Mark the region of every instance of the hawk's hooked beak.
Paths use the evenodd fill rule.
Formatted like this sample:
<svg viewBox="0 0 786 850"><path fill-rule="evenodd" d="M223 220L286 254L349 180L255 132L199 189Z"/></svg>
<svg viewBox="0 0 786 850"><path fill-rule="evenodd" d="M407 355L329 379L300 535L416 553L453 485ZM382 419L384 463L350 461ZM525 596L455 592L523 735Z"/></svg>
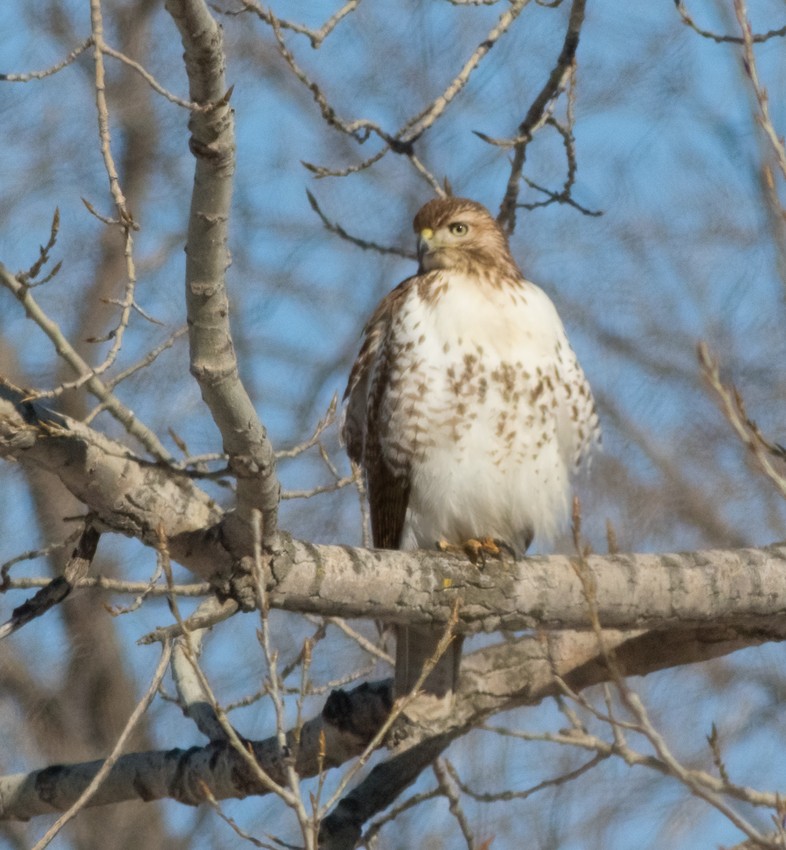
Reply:
<svg viewBox="0 0 786 850"><path fill-rule="evenodd" d="M424 258L429 252L431 247L430 242L434 235L434 231L430 228L427 227L422 229L418 235L417 244L417 249L418 259L422 266Z"/></svg>

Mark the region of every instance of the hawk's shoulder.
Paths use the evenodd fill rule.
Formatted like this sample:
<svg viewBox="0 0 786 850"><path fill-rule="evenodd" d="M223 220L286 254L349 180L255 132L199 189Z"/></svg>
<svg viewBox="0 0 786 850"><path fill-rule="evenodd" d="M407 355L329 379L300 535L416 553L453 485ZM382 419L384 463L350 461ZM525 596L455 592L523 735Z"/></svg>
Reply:
<svg viewBox="0 0 786 850"><path fill-rule="evenodd" d="M367 413L369 382L371 375L378 369L380 361L384 359L386 346L392 321L402 304L413 290L417 289L423 275L414 275L402 281L381 301L364 327L361 348L352 367L343 397L346 404L342 427L342 438L346 446L349 457L356 463L362 463L367 423Z"/></svg>

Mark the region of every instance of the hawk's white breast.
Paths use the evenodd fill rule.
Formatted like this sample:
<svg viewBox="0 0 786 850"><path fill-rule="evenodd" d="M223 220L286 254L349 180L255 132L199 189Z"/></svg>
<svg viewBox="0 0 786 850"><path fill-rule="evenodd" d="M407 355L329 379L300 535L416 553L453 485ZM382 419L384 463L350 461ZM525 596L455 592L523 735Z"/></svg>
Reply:
<svg viewBox="0 0 786 850"><path fill-rule="evenodd" d="M452 272L440 272L427 290L413 287L392 318L386 348L390 371L380 410L381 451L393 469L408 467L411 487L402 547L431 547L440 539L459 544L472 537L497 537L523 552L532 536L542 539L552 536L567 514L571 473L596 435L597 427L591 395L553 304L543 291L529 282L498 287Z"/></svg>

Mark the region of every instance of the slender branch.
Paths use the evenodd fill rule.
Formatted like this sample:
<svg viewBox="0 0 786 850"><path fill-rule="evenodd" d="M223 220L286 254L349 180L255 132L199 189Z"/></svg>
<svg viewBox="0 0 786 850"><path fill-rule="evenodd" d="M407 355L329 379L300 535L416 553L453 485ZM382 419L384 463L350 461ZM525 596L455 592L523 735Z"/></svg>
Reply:
<svg viewBox="0 0 786 850"><path fill-rule="evenodd" d="M698 354L703 374L717 396L724 414L742 443L751 453L758 467L771 481L782 496L786 498L786 476L777 470L773 462L773 457L778 455L776 448L765 440L758 427L747 415L742 397L734 387L728 388L721 381L719 364L712 356L706 344L700 343Z"/></svg>
<svg viewBox="0 0 786 850"><path fill-rule="evenodd" d="M53 75L73 63L79 56L90 48L94 44L93 37L89 36L80 44L69 53L62 61L47 69L40 71L34 71L17 74L0 74L0 81L13 82L27 82L33 80L39 80Z"/></svg>
<svg viewBox="0 0 786 850"><path fill-rule="evenodd" d="M21 282L0 262L0 283L12 292L22 305L28 318L35 322L51 341L58 354L78 375L86 377L85 386L124 427L129 434L134 437L153 455L161 460L170 460L170 455L156 435L139 420L131 410L127 408L93 372L92 368L78 353L64 335L58 324L51 319L38 304L26 285Z"/></svg>
<svg viewBox="0 0 786 850"><path fill-rule="evenodd" d="M573 0L563 45L556 63L547 81L532 103L524 119L517 129L518 142L515 147L508 182L497 219L509 234L515 229L516 213L520 182L526 156L526 150L533 133L543 120L550 102L562 91L572 70L579 42L580 33L584 20L586 0Z"/></svg>
<svg viewBox="0 0 786 850"><path fill-rule="evenodd" d="M384 255L388 254L402 257L407 259L416 260L416 256L413 252L394 247L390 247L349 234L339 223L331 221L322 210L315 196L307 190L307 196L311 207L318 216L327 230L348 242L364 250L371 250Z"/></svg>
<svg viewBox="0 0 786 850"><path fill-rule="evenodd" d="M109 776L113 768L119 760L129 738L152 701L167 669L171 653L171 648L168 643L163 646L159 661L147 690L129 718L111 753L99 766L84 789L64 813L56 821L39 842L34 846L32 850L43 850L63 827L96 797L102 784Z"/></svg>
<svg viewBox="0 0 786 850"><path fill-rule="evenodd" d="M167 100L176 105L191 111L206 111L214 108L214 104L201 104L182 99L164 87L139 63L102 41L102 48L103 52L135 71L151 88Z"/></svg>
<svg viewBox="0 0 786 850"><path fill-rule="evenodd" d="M466 842L468 850L475 850L475 837L461 803L459 792L460 788L456 780L455 770L449 770L449 761L437 758L432 766L440 791L447 799L449 803L449 810L455 819Z"/></svg>
<svg viewBox="0 0 786 850"><path fill-rule="evenodd" d="M74 550L64 569L63 574L53 579L29 600L14 609L11 620L0 627L0 639L7 637L31 621L41 616L51 608L63 601L87 574L95 555L100 535L88 518Z"/></svg>
<svg viewBox="0 0 786 850"><path fill-rule="evenodd" d="M716 33L702 28L697 25L692 17L688 12L682 0L676 0L675 5L683 23L701 36L717 43L731 43L740 44L744 43L744 37ZM759 34L751 34L751 41L754 43L763 43L773 38L786 36L786 26L772 30Z"/></svg>
<svg viewBox="0 0 786 850"><path fill-rule="evenodd" d="M294 22L275 18L272 13L253 0L242 0L243 6L242 11L253 11L261 20L270 25L275 25L307 37L311 43L311 48L318 49L339 23L360 5L361 0L347 0L323 25L320 29L316 30Z"/></svg>
<svg viewBox="0 0 786 850"><path fill-rule="evenodd" d="M149 582L128 581L99 576L85 577L75 583L75 589L84 589L97 588L123 594L137 594L144 593L148 596L155 597L161 597L170 593L181 596L190 597L200 597L208 595L211 591L211 585L206 582L190 584L176 584L171 588L161 585L150 586ZM8 579L3 590L20 590L33 588L46 587L52 579L41 577L22 577L13 579Z"/></svg>
<svg viewBox="0 0 786 850"><path fill-rule="evenodd" d="M762 128L775 154L777 163L783 177L786 178L786 147L783 140L775 130L769 110L769 98L766 90L760 82L753 47L756 39L752 32L750 22L748 18L745 0L734 0L735 13L742 33L743 57L743 65L746 73L749 78L758 104L759 110L757 121ZM777 35L786 35L786 27L784 27Z"/></svg>
<svg viewBox="0 0 786 850"><path fill-rule="evenodd" d="M495 24L462 67L458 73L441 94L422 110L407 121L396 134L396 139L403 143L410 143L421 136L425 130L432 126L466 85L470 77L491 49L510 28L531 0L511 0L508 7L500 16Z"/></svg>

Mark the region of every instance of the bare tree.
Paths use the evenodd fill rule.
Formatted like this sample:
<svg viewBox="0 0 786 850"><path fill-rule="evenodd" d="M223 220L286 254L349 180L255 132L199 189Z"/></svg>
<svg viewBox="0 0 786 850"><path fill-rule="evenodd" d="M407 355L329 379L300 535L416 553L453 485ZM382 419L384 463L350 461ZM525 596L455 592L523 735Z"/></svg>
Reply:
<svg viewBox="0 0 786 850"><path fill-rule="evenodd" d="M713 10L614 11L609 4L502 2L401 3L396 12L349 0L325 17L241 1L214 9L202 0L75 2L8 11L15 33L9 58L20 70L1 76L10 100L2 181L0 451L4 459L2 577L7 599L1 693L8 707L0 806L8 846L45 847L64 827L71 846L228 846L378 847L627 846L616 824L657 822L652 846L695 846L699 833L717 844L774 848L786 845L777 767L767 762L778 747L786 561L783 533L784 458L782 353L784 246L782 194L786 170L780 103L770 102L764 82L783 70L772 50L786 30L740 0ZM528 273L554 292L599 398L606 443L558 553L479 568L443 553L371 551L364 527L363 484L337 444L337 398L369 308L412 264L407 222L421 201L452 189L493 205ZM391 691L388 633L375 624L437 624L445 632L439 652L458 634L471 637L453 713L426 726L408 721ZM723 112L708 80L724 79ZM198 807L184 827L183 804Z"/></svg>

